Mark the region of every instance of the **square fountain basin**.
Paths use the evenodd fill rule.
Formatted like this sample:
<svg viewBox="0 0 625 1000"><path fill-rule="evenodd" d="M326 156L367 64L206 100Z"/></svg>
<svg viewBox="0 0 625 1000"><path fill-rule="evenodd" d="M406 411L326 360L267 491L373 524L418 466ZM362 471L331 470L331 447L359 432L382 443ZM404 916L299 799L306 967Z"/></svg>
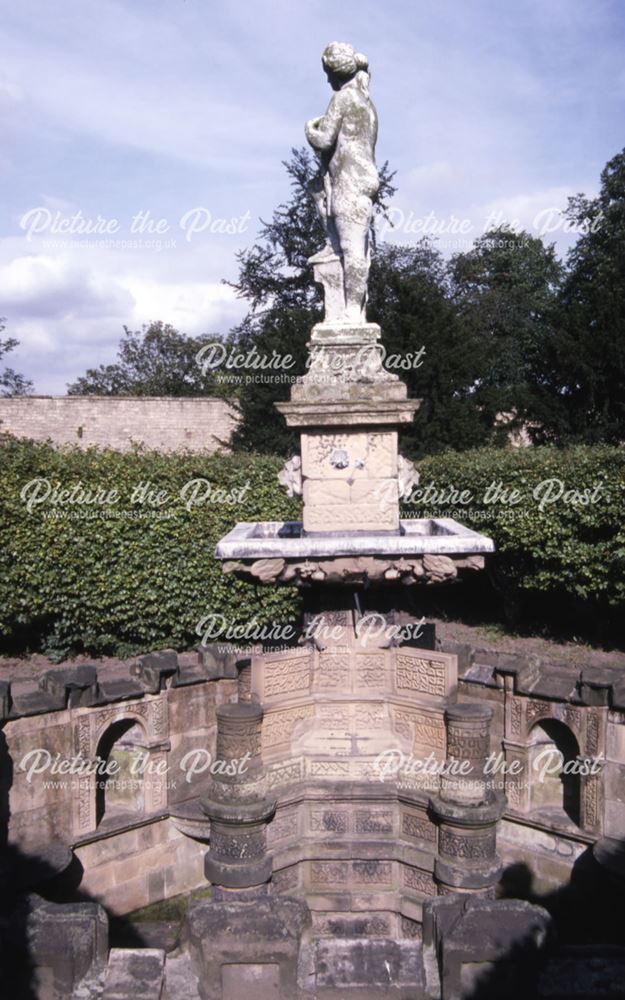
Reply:
<svg viewBox="0 0 625 1000"><path fill-rule="evenodd" d="M462 555L489 553L495 550L494 541L450 518L426 518L401 520L399 533L356 532L340 534L303 534L301 521L268 522L240 522L216 544L215 555L216 559L229 560L272 558L292 559L357 555L375 555L395 557L431 554Z"/></svg>

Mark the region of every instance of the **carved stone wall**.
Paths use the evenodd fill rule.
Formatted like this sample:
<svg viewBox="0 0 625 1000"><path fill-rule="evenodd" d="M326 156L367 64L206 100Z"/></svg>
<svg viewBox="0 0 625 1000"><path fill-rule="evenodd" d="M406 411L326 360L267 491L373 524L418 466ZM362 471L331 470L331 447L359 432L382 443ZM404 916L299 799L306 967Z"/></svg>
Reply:
<svg viewBox="0 0 625 1000"><path fill-rule="evenodd" d="M606 706L579 705L524 696L506 691L504 745L506 764L510 769L514 763L516 773L509 772L506 776L505 789L510 808L520 813L531 814L531 783L539 779L531 765L530 753L532 732L537 723L547 720L554 720L564 725L573 735L579 747L580 772L585 768L601 769L606 758L608 710ZM604 792L605 779L600 773L586 775L580 773L580 806L579 825L582 831L597 836L603 834L605 809Z"/></svg>
<svg viewBox="0 0 625 1000"><path fill-rule="evenodd" d="M2 770L10 774L8 840L26 854L34 854L58 841L71 847L84 869L82 888L114 912L124 913L204 884L203 860L206 847L181 833L169 816L198 795L206 783L207 772L187 778L180 765L188 754L198 750L215 755L215 702L235 695L236 681L220 680L163 688L159 693L90 707L80 706L8 719L3 725L7 759L1 762ZM29 776L28 767L37 751L52 762L80 760L93 765L98 749L117 723L134 723L141 735L132 743L140 761L135 779L142 784L143 809L138 815L98 820L96 813L96 782L101 776L60 773L47 769Z"/></svg>

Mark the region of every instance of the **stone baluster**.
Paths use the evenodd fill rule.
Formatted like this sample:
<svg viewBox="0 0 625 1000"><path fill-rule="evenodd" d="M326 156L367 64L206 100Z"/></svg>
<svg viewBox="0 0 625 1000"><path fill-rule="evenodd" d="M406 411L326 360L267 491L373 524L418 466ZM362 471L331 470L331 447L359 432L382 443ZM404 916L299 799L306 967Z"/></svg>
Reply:
<svg viewBox="0 0 625 1000"><path fill-rule="evenodd" d="M445 772L441 777L439 795L431 798L430 805L438 825L438 852L434 872L440 895L455 892L492 894L500 874L501 864L496 851L496 836L497 824L505 808L505 796L494 790L492 781L485 772L485 764L490 751L490 727L492 712L491 706L476 704L456 704L446 709L447 752Z"/></svg>
<svg viewBox="0 0 625 1000"><path fill-rule="evenodd" d="M261 727L263 712L259 705L248 702L222 705L217 708L217 743L213 777L208 792L202 799L202 808L211 821L210 846L205 862L205 874L215 887L214 898L262 894L266 892L272 869L272 860L266 849L266 823L275 810L275 801L268 798L261 752Z"/></svg>

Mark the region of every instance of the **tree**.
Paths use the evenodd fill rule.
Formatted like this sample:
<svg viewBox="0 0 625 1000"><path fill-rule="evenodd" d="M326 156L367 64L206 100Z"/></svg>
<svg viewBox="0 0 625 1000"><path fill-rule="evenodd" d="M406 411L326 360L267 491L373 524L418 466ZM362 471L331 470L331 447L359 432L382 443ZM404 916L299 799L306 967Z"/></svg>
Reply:
<svg viewBox="0 0 625 1000"><path fill-rule="evenodd" d="M460 322L472 347L478 372L474 391L487 423L492 427L500 413L511 414L513 419L501 426L501 434L506 436L513 425L535 420L540 424L549 419L548 404L556 405L546 392L548 360L555 331L558 294L562 278L562 268L553 246L545 246L540 238L502 226L488 232L478 238L470 251L456 255L450 262L451 292Z"/></svg>
<svg viewBox="0 0 625 1000"><path fill-rule="evenodd" d="M262 357L290 356L289 367L277 372L243 372L239 396L239 404L242 420L233 438L234 448L287 455L298 449L298 436L287 428L273 403L289 399L291 380L305 372L307 342L312 326L322 318L322 293L313 281L313 270L307 259L323 246L325 237L310 189L317 172L316 160L304 148L292 150L290 161L284 163L292 188L291 200L275 209L270 222L264 223L257 241L252 247L239 253L239 278L233 286L250 305L250 311L244 321L230 333L227 344L246 354L253 346ZM385 163L380 172L381 183L374 215L384 215L386 200L393 194L392 177ZM375 244L375 230L371 233Z"/></svg>
<svg viewBox="0 0 625 1000"><path fill-rule="evenodd" d="M21 396L29 394L33 391L33 382L11 368L4 368L0 370L0 395L5 396ZM15 338L8 338L4 340L0 339L0 361L7 354L20 344ZM0 318L0 334L5 330L5 320Z"/></svg>
<svg viewBox="0 0 625 1000"><path fill-rule="evenodd" d="M418 458L450 448L461 450L489 441L493 426L486 421L472 390L479 373L473 333L465 329L460 323L450 295L445 264L440 253L427 238L414 246L380 245L373 257L369 287L369 317L381 325L387 368L407 383L409 396L422 401L413 423L402 429L401 445L408 457Z"/></svg>
<svg viewBox="0 0 625 1000"><path fill-rule="evenodd" d="M197 353L207 344L215 343L219 338L206 335L190 337L180 333L170 325L159 321L143 326L141 331L130 331L126 326L119 346L117 362L89 370L68 387L68 395L190 396L213 395L224 393L212 372L204 371Z"/></svg>
<svg viewBox="0 0 625 1000"><path fill-rule="evenodd" d="M595 199L589 199L580 194L570 199L566 218L580 230L580 236L568 255L566 276L560 299L559 326L550 359L547 390L558 406L550 426L551 433L565 443L603 441L616 444L625 441L625 149L608 162L601 175L600 193Z"/></svg>

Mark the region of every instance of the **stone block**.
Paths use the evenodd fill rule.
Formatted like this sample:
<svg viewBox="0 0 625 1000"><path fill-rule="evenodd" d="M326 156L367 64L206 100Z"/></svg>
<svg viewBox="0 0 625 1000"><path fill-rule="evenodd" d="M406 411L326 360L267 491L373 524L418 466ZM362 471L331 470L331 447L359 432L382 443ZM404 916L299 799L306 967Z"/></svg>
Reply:
<svg viewBox="0 0 625 1000"><path fill-rule="evenodd" d="M222 1000L239 1000L251 990L255 1000L281 1000L282 993L280 986L280 966L276 963L253 964L249 963L222 965Z"/></svg>
<svg viewBox="0 0 625 1000"><path fill-rule="evenodd" d="M125 949L113 948L110 953L102 996L102 1000L160 1000L163 994L165 967L165 951L158 949Z"/></svg>
<svg viewBox="0 0 625 1000"><path fill-rule="evenodd" d="M301 936L310 924L310 913L304 901L275 896L257 898L247 902L212 901L201 900L191 904L186 919L186 935L191 956L197 972L202 1000L238 1000L250 986L254 986L254 996L268 1000L286 1000L298 996L297 973Z"/></svg>
<svg viewBox="0 0 625 1000"><path fill-rule="evenodd" d="M304 530L310 532L375 531L396 531L399 526L399 516L398 509L382 509L378 502L366 504L330 504L311 507L305 506L303 517Z"/></svg>
<svg viewBox="0 0 625 1000"><path fill-rule="evenodd" d="M65 705L69 703L74 707L91 704L95 701L96 693L97 671L96 666L89 664L84 664L76 667L48 670L41 678L39 682L41 689L55 698L63 699Z"/></svg>
<svg viewBox="0 0 625 1000"><path fill-rule="evenodd" d="M178 669L178 659L177 652L172 649L165 649L137 657L137 663L131 666L130 671L132 675L138 677L149 693L158 694L164 686L167 678L175 675Z"/></svg>
<svg viewBox="0 0 625 1000"><path fill-rule="evenodd" d="M344 479L337 479L317 480L309 479L304 482L303 491L304 504L312 506L339 505L350 503L350 484Z"/></svg>
<svg viewBox="0 0 625 1000"><path fill-rule="evenodd" d="M517 900L489 900L477 897L453 894L436 898L425 905L423 925L423 956L428 995L439 997L443 1000L467 1000L478 995L485 1000L523 1000L536 995L541 960L551 934L551 917L541 907Z"/></svg>
<svg viewBox="0 0 625 1000"><path fill-rule="evenodd" d="M393 995L391 991L403 987L411 987L411 995L422 995L423 977L420 948L414 941L377 938L366 940L360 938L342 939L320 938L313 946L313 980L316 990L344 988L349 996L352 989L358 988L358 997Z"/></svg>
<svg viewBox="0 0 625 1000"><path fill-rule="evenodd" d="M145 695L146 689L144 685L139 679L128 677L107 678L102 671L98 678L98 702L104 704L124 700L133 699Z"/></svg>
<svg viewBox="0 0 625 1000"><path fill-rule="evenodd" d="M59 905L45 901L36 896L29 896L28 900L27 925L27 939L31 963L38 972L40 981L47 982L55 990L43 998L69 997L78 983L95 967L103 967L108 953L108 922L105 911L97 903L80 903Z"/></svg>
<svg viewBox="0 0 625 1000"><path fill-rule="evenodd" d="M608 760L625 765L625 725L612 723L609 722L606 730L606 756Z"/></svg>
<svg viewBox="0 0 625 1000"><path fill-rule="evenodd" d="M240 655L232 652L224 651L220 643L208 643L201 645L198 649L198 663L205 669L207 679L215 680L224 678L237 679L237 661Z"/></svg>

